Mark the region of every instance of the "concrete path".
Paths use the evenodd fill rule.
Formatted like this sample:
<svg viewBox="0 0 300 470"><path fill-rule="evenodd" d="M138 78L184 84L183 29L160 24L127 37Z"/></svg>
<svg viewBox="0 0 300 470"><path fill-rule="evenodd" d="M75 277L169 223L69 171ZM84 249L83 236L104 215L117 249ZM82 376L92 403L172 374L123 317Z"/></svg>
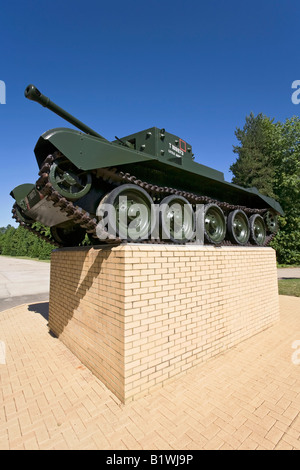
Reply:
<svg viewBox="0 0 300 470"><path fill-rule="evenodd" d="M20 304L41 301L47 301L49 297L50 267L50 263L21 259L10 257L0 256L0 312L7 309Z"/></svg>
<svg viewBox="0 0 300 470"><path fill-rule="evenodd" d="M57 339L50 334L47 325L47 302L20 306L0 313L0 343L1 347L0 370L0 449L93 449L124 450L147 449L151 450L242 449L300 449L300 298L280 296L281 320L271 327L247 340L230 350L187 372L155 392L128 404L124 405Z"/></svg>
<svg viewBox="0 0 300 470"><path fill-rule="evenodd" d="M300 278L300 268L280 268L277 270L278 274L278 279L287 279Z"/></svg>

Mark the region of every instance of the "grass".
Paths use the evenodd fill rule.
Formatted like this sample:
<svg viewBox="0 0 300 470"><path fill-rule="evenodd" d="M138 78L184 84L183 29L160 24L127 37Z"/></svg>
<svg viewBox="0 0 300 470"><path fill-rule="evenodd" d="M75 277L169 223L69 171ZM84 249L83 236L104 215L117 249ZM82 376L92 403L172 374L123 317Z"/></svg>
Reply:
<svg viewBox="0 0 300 470"><path fill-rule="evenodd" d="M282 279L278 281L279 290L279 294L282 295L300 297L300 279Z"/></svg>
<svg viewBox="0 0 300 470"><path fill-rule="evenodd" d="M281 264L277 263L277 268L300 268L300 265L293 265Z"/></svg>

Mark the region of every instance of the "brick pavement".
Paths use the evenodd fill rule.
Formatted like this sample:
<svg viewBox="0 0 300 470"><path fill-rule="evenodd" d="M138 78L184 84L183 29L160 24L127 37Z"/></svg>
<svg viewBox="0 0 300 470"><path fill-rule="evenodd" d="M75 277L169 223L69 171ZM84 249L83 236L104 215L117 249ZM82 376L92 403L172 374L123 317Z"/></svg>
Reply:
<svg viewBox="0 0 300 470"><path fill-rule="evenodd" d="M0 364L0 449L93 449L124 450L147 449L153 450L240 449L300 449L300 365L295 364L300 356L292 346L300 337L300 298L280 296L281 317L280 322L229 350L183 374L149 395L124 405L56 338L48 332L46 314L47 304L23 305L0 313L0 340L5 344L6 364Z"/></svg>

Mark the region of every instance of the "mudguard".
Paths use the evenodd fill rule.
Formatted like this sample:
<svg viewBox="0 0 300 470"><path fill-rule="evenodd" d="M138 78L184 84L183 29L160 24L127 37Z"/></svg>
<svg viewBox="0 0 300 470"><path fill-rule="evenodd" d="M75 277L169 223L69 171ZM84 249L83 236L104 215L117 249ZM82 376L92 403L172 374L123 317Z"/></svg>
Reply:
<svg viewBox="0 0 300 470"><path fill-rule="evenodd" d="M39 168L48 154L57 149L72 162L77 167L86 171L109 166L114 166L123 165L140 162L145 162L151 160L157 160L156 157L136 151L133 152L132 149L89 135L83 133L79 131L67 128L56 128L47 131L40 137L34 150Z"/></svg>

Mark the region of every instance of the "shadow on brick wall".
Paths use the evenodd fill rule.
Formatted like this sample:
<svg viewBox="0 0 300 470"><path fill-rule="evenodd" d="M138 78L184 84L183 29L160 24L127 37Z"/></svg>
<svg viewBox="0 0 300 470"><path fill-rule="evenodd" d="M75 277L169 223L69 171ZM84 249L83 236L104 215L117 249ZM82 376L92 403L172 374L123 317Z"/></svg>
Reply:
<svg viewBox="0 0 300 470"><path fill-rule="evenodd" d="M76 262L73 268L69 272L65 272L60 279L55 279L55 274L51 274L50 305L50 329L59 337L73 316L78 310L81 300L84 299L87 293L90 289L101 271L103 262L107 260L111 253L111 247L101 246L99 252L95 246L93 248L89 247L76 248L57 250L56 257L65 252L76 251ZM81 279L83 270L91 248L96 254L95 259L90 266L83 279ZM55 321L51 322L52 314L55 310ZM56 265L56 269L61 262L52 260ZM60 310L60 316L56 314ZM61 290L59 286L61 284Z"/></svg>

